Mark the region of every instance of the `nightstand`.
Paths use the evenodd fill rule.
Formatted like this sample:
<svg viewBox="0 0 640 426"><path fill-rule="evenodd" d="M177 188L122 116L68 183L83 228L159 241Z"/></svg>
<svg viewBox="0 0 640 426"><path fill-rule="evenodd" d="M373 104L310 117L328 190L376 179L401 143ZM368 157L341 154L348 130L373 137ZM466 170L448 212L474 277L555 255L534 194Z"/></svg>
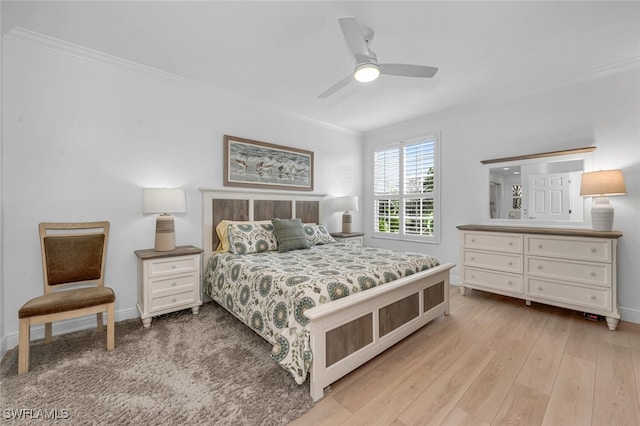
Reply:
<svg viewBox="0 0 640 426"><path fill-rule="evenodd" d="M364 244L364 233L357 232L349 233L335 232L337 233L331 233L331 236L338 242L350 245L363 246Z"/></svg>
<svg viewBox="0 0 640 426"><path fill-rule="evenodd" d="M193 314L198 314L202 301L200 288L201 264L201 254L203 250L194 246L180 246L171 251L162 252L151 249L138 250L134 251L138 259L138 297L137 308L145 328L151 325L152 317L159 315L184 309L191 308Z"/></svg>

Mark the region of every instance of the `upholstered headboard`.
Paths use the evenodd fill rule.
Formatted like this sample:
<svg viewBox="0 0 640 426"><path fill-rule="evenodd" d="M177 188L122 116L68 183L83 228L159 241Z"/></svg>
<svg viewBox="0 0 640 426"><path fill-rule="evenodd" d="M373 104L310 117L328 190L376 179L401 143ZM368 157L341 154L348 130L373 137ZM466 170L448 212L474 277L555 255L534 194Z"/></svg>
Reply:
<svg viewBox="0 0 640 426"><path fill-rule="evenodd" d="M215 250L219 242L214 227L222 220L234 220L249 221L268 220L274 218L300 218L303 223L320 223L324 194L303 194L283 192L262 191L258 192L236 190L200 189L202 194L203 216L203 246L206 261Z"/></svg>

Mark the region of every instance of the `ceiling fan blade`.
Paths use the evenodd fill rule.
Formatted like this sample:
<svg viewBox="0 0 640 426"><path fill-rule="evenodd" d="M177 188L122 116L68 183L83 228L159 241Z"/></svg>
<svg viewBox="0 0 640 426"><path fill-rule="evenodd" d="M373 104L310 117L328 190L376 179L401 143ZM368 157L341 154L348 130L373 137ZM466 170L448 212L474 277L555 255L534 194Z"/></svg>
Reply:
<svg viewBox="0 0 640 426"><path fill-rule="evenodd" d="M336 92L350 83L353 79L353 74L352 76L351 74L346 77L342 79L325 91L318 96L320 98L326 98Z"/></svg>
<svg viewBox="0 0 640 426"><path fill-rule="evenodd" d="M370 60L370 51L362 33L361 29L357 21L354 17L343 17L338 20L348 46L355 57L357 62L361 62Z"/></svg>
<svg viewBox="0 0 640 426"><path fill-rule="evenodd" d="M429 78L433 77L439 69L435 67L424 66L420 65L398 64L379 64L381 74L390 75L410 77Z"/></svg>

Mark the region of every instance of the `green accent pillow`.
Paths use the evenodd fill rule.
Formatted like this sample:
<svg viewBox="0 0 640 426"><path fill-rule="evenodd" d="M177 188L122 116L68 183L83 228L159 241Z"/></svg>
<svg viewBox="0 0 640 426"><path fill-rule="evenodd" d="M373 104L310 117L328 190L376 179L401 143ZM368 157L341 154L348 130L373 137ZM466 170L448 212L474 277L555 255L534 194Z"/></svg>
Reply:
<svg viewBox="0 0 640 426"><path fill-rule="evenodd" d="M298 217L297 219L272 219L272 223L274 227L276 236L278 241L278 251L283 252L301 249L309 249L309 243L301 221Z"/></svg>

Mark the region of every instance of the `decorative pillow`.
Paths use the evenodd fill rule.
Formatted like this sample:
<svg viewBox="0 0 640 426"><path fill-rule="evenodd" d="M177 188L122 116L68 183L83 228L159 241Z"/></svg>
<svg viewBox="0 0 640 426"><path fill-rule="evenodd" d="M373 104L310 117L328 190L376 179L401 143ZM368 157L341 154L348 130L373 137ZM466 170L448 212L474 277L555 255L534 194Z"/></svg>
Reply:
<svg viewBox="0 0 640 426"><path fill-rule="evenodd" d="M254 222L248 221L241 221L223 220L218 223L215 229L219 239L219 243L217 249L216 247L216 252L229 252L230 250L229 238L228 233L229 225L234 224L247 224L256 225L267 224L271 225L271 220L255 221Z"/></svg>
<svg viewBox="0 0 640 426"><path fill-rule="evenodd" d="M330 234L326 228L322 225L310 225L304 224L303 228L310 246L317 245L328 244L337 242Z"/></svg>
<svg viewBox="0 0 640 426"><path fill-rule="evenodd" d="M263 224L249 223L247 224L233 224L229 225L228 230L229 243L231 253L239 255L264 252L278 249L278 243L273 225L269 223Z"/></svg>
<svg viewBox="0 0 640 426"><path fill-rule="evenodd" d="M303 228L302 221L298 218L296 219L272 219L272 222L275 229L275 233L278 241L278 251L283 252L300 249L309 249L309 243Z"/></svg>

